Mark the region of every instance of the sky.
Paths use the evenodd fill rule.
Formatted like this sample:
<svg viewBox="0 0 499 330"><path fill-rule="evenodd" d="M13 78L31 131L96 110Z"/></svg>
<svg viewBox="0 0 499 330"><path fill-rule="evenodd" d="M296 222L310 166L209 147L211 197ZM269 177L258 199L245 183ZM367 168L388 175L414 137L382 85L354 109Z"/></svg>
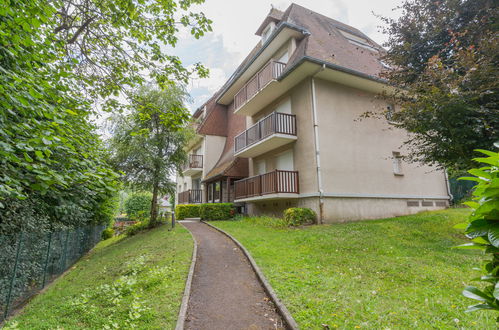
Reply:
<svg viewBox="0 0 499 330"><path fill-rule="evenodd" d="M200 11L213 21L212 27L214 31L196 40L187 33L183 33L176 47L167 51L172 55L179 56L185 66L200 62L210 69L210 77L203 79L193 79L187 88L192 98L192 103L188 105L192 112L205 102L209 97L221 87L260 39L255 33L257 29L272 7L284 10L293 2L317 12L359 29L379 44L383 44L387 38L380 31L379 27L383 22L375 15L379 15L396 18L400 11L392 10L401 4L401 0L297 0L293 1L275 0L206 0L204 4L192 7L192 11Z"/></svg>

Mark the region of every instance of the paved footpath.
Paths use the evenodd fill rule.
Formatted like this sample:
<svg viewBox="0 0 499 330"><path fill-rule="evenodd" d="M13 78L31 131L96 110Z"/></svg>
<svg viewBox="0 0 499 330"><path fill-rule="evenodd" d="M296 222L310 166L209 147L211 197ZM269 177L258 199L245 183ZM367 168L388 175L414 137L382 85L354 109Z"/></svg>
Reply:
<svg viewBox="0 0 499 330"><path fill-rule="evenodd" d="M192 284L185 325L185 329L205 330L258 329L285 329L284 323L257 278L247 259L239 248L226 236L205 224L198 221L189 222L185 221L181 223L191 231L198 244L197 259Z"/></svg>

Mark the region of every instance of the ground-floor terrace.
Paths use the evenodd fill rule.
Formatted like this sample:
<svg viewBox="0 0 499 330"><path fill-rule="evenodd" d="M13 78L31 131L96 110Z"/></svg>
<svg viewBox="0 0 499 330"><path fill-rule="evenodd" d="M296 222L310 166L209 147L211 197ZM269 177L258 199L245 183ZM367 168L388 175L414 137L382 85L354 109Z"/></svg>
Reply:
<svg viewBox="0 0 499 330"><path fill-rule="evenodd" d="M393 194L364 194L318 193L301 192L299 182L299 171L275 170L270 172L245 178L223 177L204 183L201 189L192 189L178 194L178 204L215 203L234 202L246 215L264 215L281 217L285 209L292 207L305 207L310 208L316 212L320 223L329 223L400 216L426 211L443 209L449 206L449 196L432 196Z"/></svg>
<svg viewBox="0 0 499 330"><path fill-rule="evenodd" d="M236 198L235 182L242 179L239 177L219 177L221 178L216 178L198 185L193 189L189 189L178 193L178 204L187 204L210 203L221 203L234 202Z"/></svg>

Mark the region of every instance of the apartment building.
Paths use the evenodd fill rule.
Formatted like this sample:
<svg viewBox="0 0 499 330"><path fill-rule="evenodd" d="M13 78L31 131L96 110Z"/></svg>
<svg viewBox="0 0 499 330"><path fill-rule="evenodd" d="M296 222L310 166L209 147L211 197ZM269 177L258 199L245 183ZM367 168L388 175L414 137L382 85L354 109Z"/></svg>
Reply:
<svg viewBox="0 0 499 330"><path fill-rule="evenodd" d="M179 203L213 202L234 202L250 214L280 215L287 207L310 207L316 211L322 223L396 216L447 207L449 199L448 186L445 173L434 168L405 162L403 157L408 151L401 147L408 133L389 125L390 114L398 108L376 96L381 92L389 92L393 89L379 76L387 67L380 59L384 50L361 31L293 3L283 13L273 8L256 31L261 40L220 90L193 115L197 124L197 138L188 146L190 161L177 183ZM365 112L384 114L386 118L362 118Z"/></svg>

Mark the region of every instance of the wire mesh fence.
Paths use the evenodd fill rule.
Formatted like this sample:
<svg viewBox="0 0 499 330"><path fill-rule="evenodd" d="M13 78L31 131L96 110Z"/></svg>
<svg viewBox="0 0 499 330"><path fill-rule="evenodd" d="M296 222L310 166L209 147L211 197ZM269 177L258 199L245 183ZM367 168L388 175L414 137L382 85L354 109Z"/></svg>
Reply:
<svg viewBox="0 0 499 330"><path fill-rule="evenodd" d="M79 228L71 230L55 231L47 233L27 232L21 232L16 235L0 235L0 323L13 311L20 306L52 280L61 274L100 241L102 232L106 225L98 225Z"/></svg>

